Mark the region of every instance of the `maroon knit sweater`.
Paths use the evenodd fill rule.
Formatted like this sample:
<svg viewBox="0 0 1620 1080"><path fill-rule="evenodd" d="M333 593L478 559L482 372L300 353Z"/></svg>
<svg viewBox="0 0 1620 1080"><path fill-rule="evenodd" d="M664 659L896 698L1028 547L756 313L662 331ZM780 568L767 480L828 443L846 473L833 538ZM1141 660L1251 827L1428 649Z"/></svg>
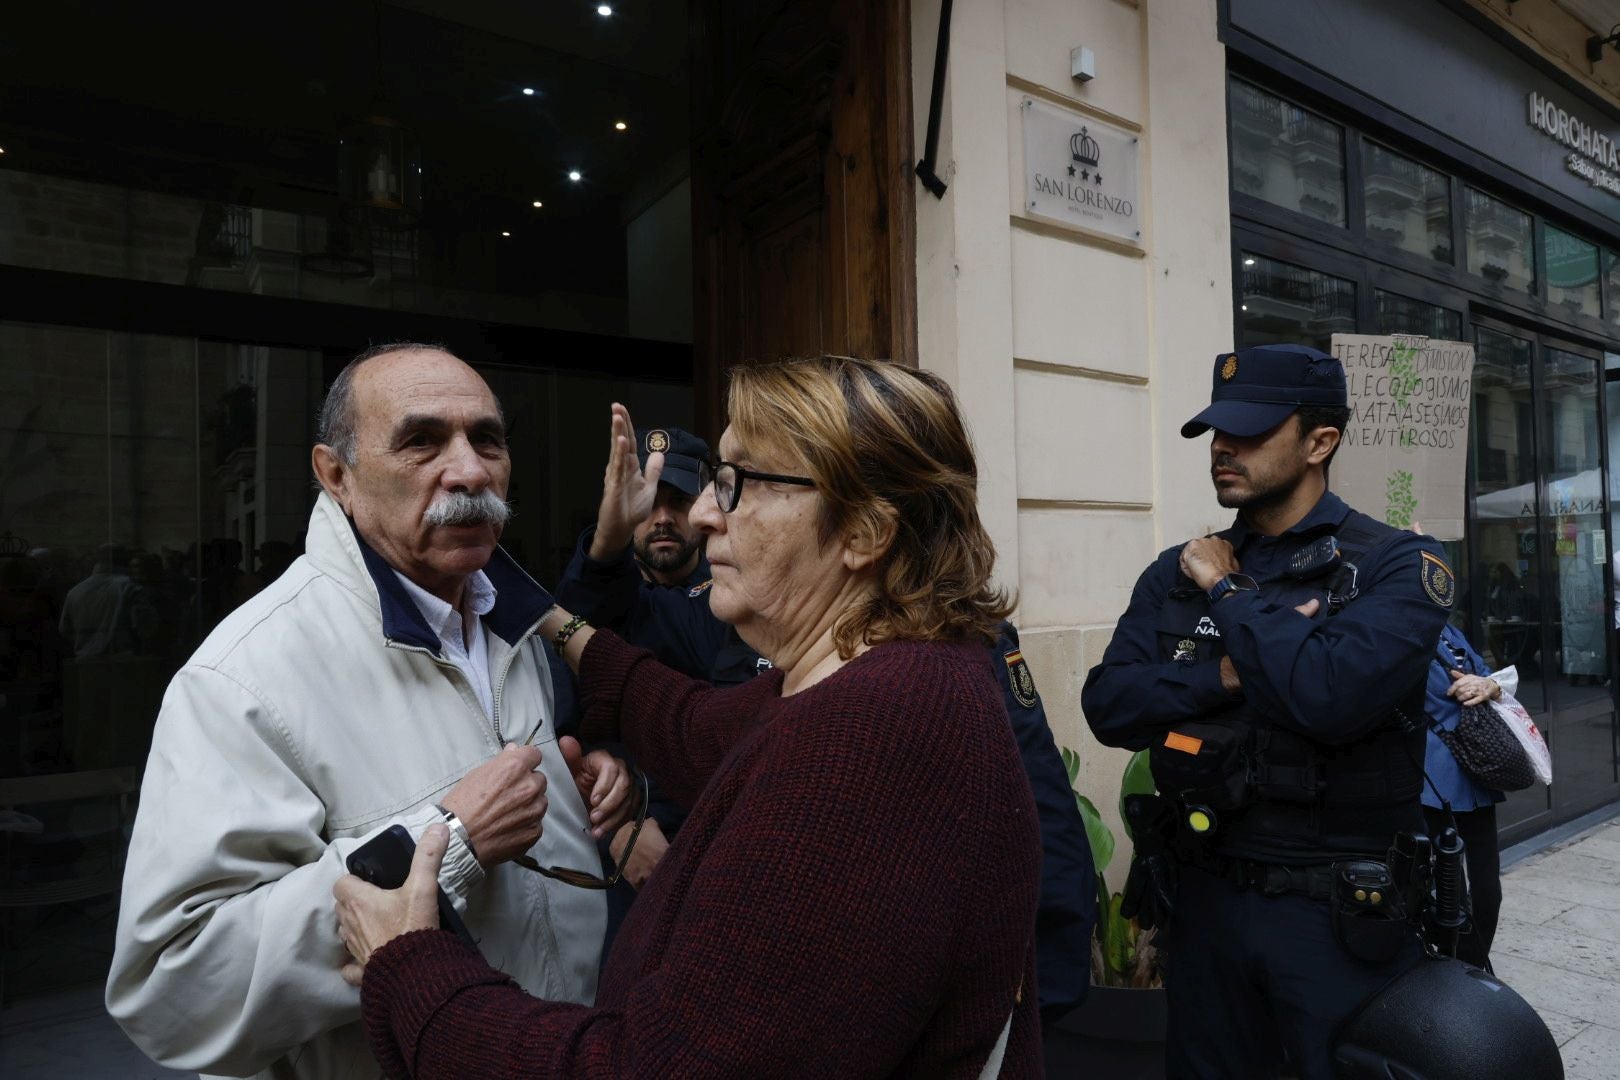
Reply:
<svg viewBox="0 0 1620 1080"><path fill-rule="evenodd" d="M619 726L638 761L677 799L696 806L619 931L593 1008L532 999L447 931L406 933L373 954L363 982L362 1005L374 1053L390 1076L441 1077L764 1078L977 1077L1010 1013L1016 1013L1001 1077L1042 1075L1033 942L1041 855L1034 805L982 644L881 644L807 691L782 699L780 671L719 691L675 672L601 631L587 646L580 671L587 730Z"/></svg>

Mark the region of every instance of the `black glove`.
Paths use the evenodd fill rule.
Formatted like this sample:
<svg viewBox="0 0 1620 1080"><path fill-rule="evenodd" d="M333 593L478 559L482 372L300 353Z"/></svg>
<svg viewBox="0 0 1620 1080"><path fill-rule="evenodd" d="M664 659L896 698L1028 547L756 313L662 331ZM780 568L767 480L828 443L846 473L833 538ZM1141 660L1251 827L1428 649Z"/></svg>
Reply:
<svg viewBox="0 0 1620 1080"><path fill-rule="evenodd" d="M1173 914L1176 876L1173 862L1165 854L1143 855L1139 853L1133 858L1121 900L1121 914L1127 918L1135 917L1142 930L1167 925Z"/></svg>
<svg viewBox="0 0 1620 1080"><path fill-rule="evenodd" d="M1135 917L1143 930L1165 925L1173 913L1176 888L1175 865L1169 854L1169 847L1175 831L1174 807L1169 800L1157 795L1128 795L1123 801L1123 809L1136 848L1121 900L1121 915Z"/></svg>

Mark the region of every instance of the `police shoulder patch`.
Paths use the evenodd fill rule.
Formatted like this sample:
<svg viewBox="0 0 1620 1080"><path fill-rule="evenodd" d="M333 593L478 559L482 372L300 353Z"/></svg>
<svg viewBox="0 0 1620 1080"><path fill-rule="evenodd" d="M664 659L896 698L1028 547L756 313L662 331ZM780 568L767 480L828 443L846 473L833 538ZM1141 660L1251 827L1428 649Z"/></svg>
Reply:
<svg viewBox="0 0 1620 1080"><path fill-rule="evenodd" d="M711 578L691 588L688 594L689 598L695 598L701 595L712 586L712 578Z"/></svg>
<svg viewBox="0 0 1620 1080"><path fill-rule="evenodd" d="M1005 654L1004 659L1008 667L1009 681L1014 698L1027 709L1035 707L1039 699L1032 676L1020 650L1015 650Z"/></svg>
<svg viewBox="0 0 1620 1080"><path fill-rule="evenodd" d="M1456 585L1454 573L1444 560L1437 556L1425 551L1421 552L1420 575L1424 590L1432 601L1443 608L1452 608L1455 599Z"/></svg>

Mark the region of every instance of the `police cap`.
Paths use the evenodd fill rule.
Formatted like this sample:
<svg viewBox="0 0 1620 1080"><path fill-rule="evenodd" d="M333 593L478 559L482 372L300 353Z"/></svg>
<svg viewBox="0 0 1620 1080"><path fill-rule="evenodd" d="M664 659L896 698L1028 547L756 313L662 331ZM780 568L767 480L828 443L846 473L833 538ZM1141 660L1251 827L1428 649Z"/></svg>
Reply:
<svg viewBox="0 0 1620 1080"><path fill-rule="evenodd" d="M1263 434L1284 421L1299 407L1309 405L1345 407L1347 403L1346 381L1341 363L1321 351L1303 345L1274 344L1219 354L1214 361L1211 404L1181 427L1183 438L1195 438L1211 428L1243 438Z"/></svg>
<svg viewBox="0 0 1620 1080"><path fill-rule="evenodd" d="M659 452L665 455L664 468L659 481L695 497L702 489L700 468L710 457L710 448L705 441L682 429L674 427L653 427L643 431L640 436L637 450L639 463L644 469L650 453Z"/></svg>

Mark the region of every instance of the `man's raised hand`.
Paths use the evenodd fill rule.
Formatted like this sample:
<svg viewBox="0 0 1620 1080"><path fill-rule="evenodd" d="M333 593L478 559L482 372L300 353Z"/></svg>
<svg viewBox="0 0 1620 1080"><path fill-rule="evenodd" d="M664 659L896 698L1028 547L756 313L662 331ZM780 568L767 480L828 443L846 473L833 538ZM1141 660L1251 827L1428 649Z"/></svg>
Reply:
<svg viewBox="0 0 1620 1080"><path fill-rule="evenodd" d="M621 403L611 405L610 454L604 477L604 489L589 555L599 561L608 561L617 557L630 542L635 528L652 513L665 458L662 452L650 453L643 473L637 454L637 437L628 411Z"/></svg>

